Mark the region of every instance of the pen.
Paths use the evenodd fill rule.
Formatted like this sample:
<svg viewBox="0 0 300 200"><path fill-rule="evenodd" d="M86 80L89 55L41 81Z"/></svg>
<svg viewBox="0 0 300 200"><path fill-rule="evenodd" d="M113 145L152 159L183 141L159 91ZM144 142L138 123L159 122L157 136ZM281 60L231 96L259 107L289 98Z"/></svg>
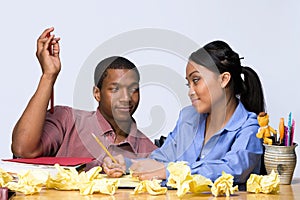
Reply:
<svg viewBox="0 0 300 200"><path fill-rule="evenodd" d="M291 141L292 127L292 114L290 111L288 118L288 137L287 146L291 146Z"/></svg>
<svg viewBox="0 0 300 200"><path fill-rule="evenodd" d="M280 143L278 144L282 144L284 137L284 118L280 118L279 128L280 138Z"/></svg>
<svg viewBox="0 0 300 200"><path fill-rule="evenodd" d="M295 124L295 120L294 119L292 120L291 133L290 137L292 138L290 138L291 144L292 147L294 144L293 140L294 138L294 134Z"/></svg>
<svg viewBox="0 0 300 200"><path fill-rule="evenodd" d="M113 162L117 164L118 163L115 159L107 149L102 143L95 135L93 132L92 135L96 141L106 153L111 159Z"/></svg>
<svg viewBox="0 0 300 200"><path fill-rule="evenodd" d="M284 137L284 146L288 146L288 128L289 127L285 126Z"/></svg>

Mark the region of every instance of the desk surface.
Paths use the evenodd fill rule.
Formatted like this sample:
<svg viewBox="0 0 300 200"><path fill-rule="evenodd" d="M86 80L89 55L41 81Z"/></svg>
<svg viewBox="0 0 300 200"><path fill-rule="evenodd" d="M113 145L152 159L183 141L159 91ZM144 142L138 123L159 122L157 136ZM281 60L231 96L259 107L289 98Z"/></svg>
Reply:
<svg viewBox="0 0 300 200"><path fill-rule="evenodd" d="M96 194L85 196L81 196L78 191L68 191L46 190L42 190L42 192L38 194L32 195L28 195L26 196L20 193L13 197L13 200L22 199L35 200L52 199L50 200L59 199L76 199L92 200L94 199L113 200L118 199L151 200L165 199L169 200L170 199L179 199L176 194L176 190L170 190L164 195L153 196L148 194L143 194L135 195L131 194L133 190L131 189L118 189L114 196L100 194ZM238 192L234 195L229 198L231 199L236 199L259 200L278 200L284 199L289 200L296 199L300 197L300 178L294 179L291 185L280 185L280 194L258 194L243 192ZM191 193L185 195L182 199L214 199L212 194L189 194ZM222 199L226 199L226 197L218 197L217 200Z"/></svg>

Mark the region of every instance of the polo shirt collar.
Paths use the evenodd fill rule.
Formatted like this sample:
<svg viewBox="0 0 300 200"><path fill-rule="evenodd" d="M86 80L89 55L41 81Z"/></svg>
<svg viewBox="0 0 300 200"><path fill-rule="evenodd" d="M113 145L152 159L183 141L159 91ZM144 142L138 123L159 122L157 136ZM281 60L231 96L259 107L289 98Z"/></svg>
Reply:
<svg viewBox="0 0 300 200"><path fill-rule="evenodd" d="M129 134L125 140L119 144L117 145L121 145L124 143L128 143L131 147L133 149L134 153L138 153L138 146L140 145L136 144L139 142L139 137L144 137L141 135L139 135L136 123L133 121L131 124L131 126ZM109 132L114 132L111 126L107 120L104 117L99 110L98 108L96 112L97 119L99 123L100 127L102 131L100 135L103 135Z"/></svg>
<svg viewBox="0 0 300 200"><path fill-rule="evenodd" d="M100 109L97 109L96 114L97 119L100 127L102 131L100 135L104 135L105 133L113 131L113 130L110 124L109 123L103 116L99 110Z"/></svg>

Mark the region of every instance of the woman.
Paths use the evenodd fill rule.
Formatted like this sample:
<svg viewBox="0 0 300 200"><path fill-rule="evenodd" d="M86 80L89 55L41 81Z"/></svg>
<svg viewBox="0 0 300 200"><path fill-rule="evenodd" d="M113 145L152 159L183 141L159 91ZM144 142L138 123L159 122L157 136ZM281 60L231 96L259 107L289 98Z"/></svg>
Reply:
<svg viewBox="0 0 300 200"><path fill-rule="evenodd" d="M190 167L192 174L200 174L214 181L221 175L223 171L234 176L234 183L241 185L245 183L251 173L259 174L260 170L261 156L263 153L262 141L256 137L259 126L257 122L257 113L265 111L264 98L261 83L255 71L248 67L241 66L239 55L232 50L229 45L222 41L215 41L208 44L191 54L186 69L186 77L189 89L189 96L193 105L185 108L181 111L176 127L168 136L162 147L152 152L149 159L134 161L126 160L126 164L133 172L133 176L137 176L141 180L154 178L163 179L167 179L169 174L166 168L169 162L186 161ZM122 170L124 170L124 159L120 156L118 158L121 165L113 164L109 158L106 158L103 166L106 173L110 176L116 177L121 175Z"/></svg>

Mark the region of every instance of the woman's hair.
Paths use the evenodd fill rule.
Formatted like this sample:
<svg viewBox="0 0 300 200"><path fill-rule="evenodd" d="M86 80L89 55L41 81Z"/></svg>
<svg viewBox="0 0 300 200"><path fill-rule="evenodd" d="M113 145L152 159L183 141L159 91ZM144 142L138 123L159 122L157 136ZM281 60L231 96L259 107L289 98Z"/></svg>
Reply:
<svg viewBox="0 0 300 200"><path fill-rule="evenodd" d="M132 62L125 58L120 56L112 56L107 58L106 58L99 62L97 66L96 67L94 74L94 84L100 89L101 89L104 78L107 76L107 70L110 69L125 69L134 70L136 73L138 77L139 80L140 78L140 76L138 70L134 64Z"/></svg>
<svg viewBox="0 0 300 200"><path fill-rule="evenodd" d="M215 72L221 73L228 72L231 74L230 86L234 95L238 97L243 104L247 110L258 114L265 111L265 104L263 92L262 85L259 78L257 74L254 70L249 67L245 67L241 66L240 58L238 54L232 50L230 46L226 43L222 41L214 41L209 43L202 48L192 53L189 59L194 62L207 68Z"/></svg>

